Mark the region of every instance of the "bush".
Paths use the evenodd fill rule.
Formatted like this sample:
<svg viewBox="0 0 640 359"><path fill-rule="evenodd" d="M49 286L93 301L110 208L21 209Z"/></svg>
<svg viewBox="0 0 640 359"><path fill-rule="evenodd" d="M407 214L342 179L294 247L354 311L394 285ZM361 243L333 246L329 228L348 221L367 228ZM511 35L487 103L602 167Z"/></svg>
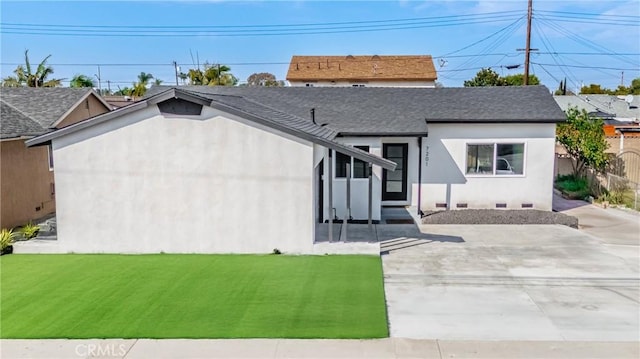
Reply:
<svg viewBox="0 0 640 359"><path fill-rule="evenodd" d="M586 178L582 177L578 177L573 175L567 175L563 176L558 176L555 183L555 187L559 189L568 196L572 198L579 199L583 199L590 195L590 191L589 184Z"/></svg>
<svg viewBox="0 0 640 359"><path fill-rule="evenodd" d="M3 252L13 243L16 235L16 233L14 233L12 229L2 229L0 232L0 250Z"/></svg>
<svg viewBox="0 0 640 359"><path fill-rule="evenodd" d="M24 226L20 229L20 232L25 239L28 240L36 237L40 229L40 227L29 222L29 223Z"/></svg>

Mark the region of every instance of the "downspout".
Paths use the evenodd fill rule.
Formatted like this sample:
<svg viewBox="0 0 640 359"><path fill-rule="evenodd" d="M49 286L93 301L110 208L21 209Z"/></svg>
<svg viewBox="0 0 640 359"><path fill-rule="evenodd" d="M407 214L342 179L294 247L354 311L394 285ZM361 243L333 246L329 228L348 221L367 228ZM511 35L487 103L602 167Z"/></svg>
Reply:
<svg viewBox="0 0 640 359"><path fill-rule="evenodd" d="M619 149L619 154L623 152L624 148L624 134L622 130L618 130L620 134Z"/></svg>
<svg viewBox="0 0 640 359"><path fill-rule="evenodd" d="M333 220L334 222L333 213L333 171L332 150L328 148L328 208L329 206L328 240L330 244L333 240Z"/></svg>
<svg viewBox="0 0 640 359"><path fill-rule="evenodd" d="M421 217L423 213L421 210L421 195L422 173L422 137L418 137L419 156L418 157L418 186L417 191L418 189L417 202L417 214Z"/></svg>

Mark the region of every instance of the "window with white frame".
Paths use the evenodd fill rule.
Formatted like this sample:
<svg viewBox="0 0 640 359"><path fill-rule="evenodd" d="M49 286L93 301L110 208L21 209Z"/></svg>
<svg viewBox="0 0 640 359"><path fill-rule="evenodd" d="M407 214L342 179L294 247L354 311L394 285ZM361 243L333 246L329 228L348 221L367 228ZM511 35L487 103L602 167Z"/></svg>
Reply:
<svg viewBox="0 0 640 359"><path fill-rule="evenodd" d="M498 176L505 175L524 175L524 143L480 143L478 144L467 144L466 159L466 175L494 175Z"/></svg>
<svg viewBox="0 0 640 359"><path fill-rule="evenodd" d="M351 169L351 178L367 178L367 162L336 152L335 161L335 178L346 178L346 165L350 163ZM369 146L353 146L365 152L369 152Z"/></svg>

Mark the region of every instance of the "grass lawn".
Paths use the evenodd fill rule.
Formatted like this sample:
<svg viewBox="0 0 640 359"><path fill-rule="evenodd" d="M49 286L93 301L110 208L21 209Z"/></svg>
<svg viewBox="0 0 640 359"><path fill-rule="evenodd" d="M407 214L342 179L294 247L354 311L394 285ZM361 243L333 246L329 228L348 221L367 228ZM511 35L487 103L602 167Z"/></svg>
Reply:
<svg viewBox="0 0 640 359"><path fill-rule="evenodd" d="M381 261L375 256L193 255L14 255L0 257L0 337L5 338L376 338L388 336Z"/></svg>

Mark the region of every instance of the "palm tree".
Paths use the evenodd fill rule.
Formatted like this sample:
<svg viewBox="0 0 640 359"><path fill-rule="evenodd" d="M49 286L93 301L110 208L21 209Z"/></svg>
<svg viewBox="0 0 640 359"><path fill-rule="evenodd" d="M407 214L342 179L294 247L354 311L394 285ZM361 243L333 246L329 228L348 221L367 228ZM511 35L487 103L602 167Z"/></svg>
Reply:
<svg viewBox="0 0 640 359"><path fill-rule="evenodd" d="M234 86L238 83L238 79L230 73L230 67L219 64L212 64L204 63L204 72L199 69L190 69L188 75L189 78L192 85L226 86Z"/></svg>
<svg viewBox="0 0 640 359"><path fill-rule="evenodd" d="M142 84L147 85L148 84L150 80L154 79L154 76L150 73L141 72L138 76L138 82Z"/></svg>
<svg viewBox="0 0 640 359"><path fill-rule="evenodd" d="M153 85L158 86L160 86L162 83L164 81L156 78L153 84Z"/></svg>
<svg viewBox="0 0 640 359"><path fill-rule="evenodd" d="M59 79L46 80L48 76L53 74L54 71L52 67L45 64L51 55L48 55L37 67L35 73L32 70L28 55L28 50L25 50L25 65L20 65L13 71L16 75L15 77L11 76L4 79L3 82L3 86L20 86L25 85L29 87L56 87L61 85L61 80Z"/></svg>
<svg viewBox="0 0 640 359"><path fill-rule="evenodd" d="M93 88L94 84L93 80L89 77L85 75L80 74L76 74L72 79L70 83L70 87L75 88L82 88L89 87Z"/></svg>

